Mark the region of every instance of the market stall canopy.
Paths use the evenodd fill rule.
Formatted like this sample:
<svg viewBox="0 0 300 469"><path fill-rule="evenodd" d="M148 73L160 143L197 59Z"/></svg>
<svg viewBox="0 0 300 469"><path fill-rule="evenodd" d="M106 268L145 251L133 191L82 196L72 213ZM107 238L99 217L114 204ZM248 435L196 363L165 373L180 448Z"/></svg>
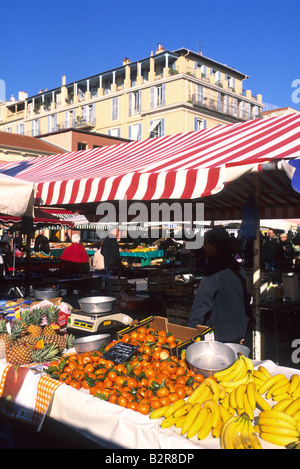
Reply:
<svg viewBox="0 0 300 469"><path fill-rule="evenodd" d="M33 225L38 228L47 227L64 227L69 228L74 227L73 221L69 220L63 220L44 211L39 208L34 207ZM17 224L22 222L22 218L14 216L6 215L0 213L0 224Z"/></svg>
<svg viewBox="0 0 300 469"><path fill-rule="evenodd" d="M23 178L19 179L2 173L0 176L0 213L7 215L19 217L26 216L33 216L34 193L35 185Z"/></svg>
<svg viewBox="0 0 300 469"><path fill-rule="evenodd" d="M46 206L79 207L106 201L128 200L134 201L177 200L201 200L205 197L205 210L210 211L214 210L207 219L224 219L224 211L229 210L226 219L240 219L240 213L233 213L234 209L239 210L253 189L252 172L260 172L263 176L262 206L266 208L265 218L294 218L300 216L293 213L283 214L277 209L299 206L299 195L294 193L289 180L284 171L277 170L277 162L284 158L290 160L300 156L300 114L291 114L286 116L253 120L241 123L214 127L209 129L105 147L38 158L30 161L14 162L0 167L0 172L28 181L35 182L37 189L36 204ZM273 171L262 171L270 162L274 162Z"/></svg>

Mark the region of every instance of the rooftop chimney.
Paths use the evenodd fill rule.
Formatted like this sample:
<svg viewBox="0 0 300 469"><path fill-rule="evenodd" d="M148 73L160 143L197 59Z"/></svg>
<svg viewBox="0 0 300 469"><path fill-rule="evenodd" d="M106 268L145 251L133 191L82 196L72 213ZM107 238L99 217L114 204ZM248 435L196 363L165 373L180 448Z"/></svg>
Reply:
<svg viewBox="0 0 300 469"><path fill-rule="evenodd" d="M123 65L125 65L131 63L131 60L129 58L125 57L123 61Z"/></svg>
<svg viewBox="0 0 300 469"><path fill-rule="evenodd" d="M160 42L158 45L157 51L156 49L156 54L161 52L164 51L164 48L161 44Z"/></svg>

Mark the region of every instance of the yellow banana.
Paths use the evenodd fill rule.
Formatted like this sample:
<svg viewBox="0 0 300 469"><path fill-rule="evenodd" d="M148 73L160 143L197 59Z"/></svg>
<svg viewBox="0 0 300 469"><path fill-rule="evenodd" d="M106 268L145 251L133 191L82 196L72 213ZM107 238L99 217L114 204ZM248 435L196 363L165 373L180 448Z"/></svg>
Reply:
<svg viewBox="0 0 300 469"><path fill-rule="evenodd" d="M166 411L164 416L167 418L174 414L179 408L183 407L186 403L187 402L183 399L179 399L179 400L169 406L169 407Z"/></svg>
<svg viewBox="0 0 300 469"><path fill-rule="evenodd" d="M248 416L251 421L255 420L254 419L254 414L253 409L250 404L248 398L247 393L245 393L243 397L243 407L244 411Z"/></svg>
<svg viewBox="0 0 300 469"><path fill-rule="evenodd" d="M246 392L249 403L250 407L251 405L252 410L254 410L256 406L256 396L255 398L256 387L255 383L252 381L251 381L247 384L247 388Z"/></svg>
<svg viewBox="0 0 300 469"><path fill-rule="evenodd" d="M223 369L225 370L217 371L218 372L214 373L214 376L216 379L218 381L222 379L226 376L230 375L232 372L233 374L235 373L239 374L240 372L243 368L244 364L242 361L240 356L238 356L238 357L232 365L227 368Z"/></svg>
<svg viewBox="0 0 300 469"><path fill-rule="evenodd" d="M281 394L273 396L273 401L278 402L287 398L291 396L287 393L281 393Z"/></svg>
<svg viewBox="0 0 300 469"><path fill-rule="evenodd" d="M278 446L286 446L291 443L298 442L299 439L288 435L281 435L264 432L260 432L260 438L268 442Z"/></svg>
<svg viewBox="0 0 300 469"><path fill-rule="evenodd" d="M269 379L271 376L270 371L269 373L269 369L268 371L267 368L262 365L261 364L258 368L258 371L263 374L266 378L267 379Z"/></svg>
<svg viewBox="0 0 300 469"><path fill-rule="evenodd" d="M245 363L248 371L252 374L253 374L254 368L254 367L253 363L251 359L243 355L241 355L241 356Z"/></svg>
<svg viewBox="0 0 300 469"><path fill-rule="evenodd" d="M161 407L158 409L153 410L150 414L150 419L155 419L160 418L165 416L165 414L169 407L169 405L168 405Z"/></svg>
<svg viewBox="0 0 300 469"><path fill-rule="evenodd" d="M260 432L263 433L269 433L293 437L296 439L300 437L299 432L295 429L288 428L275 426L265 425L261 425L260 428Z"/></svg>
<svg viewBox="0 0 300 469"><path fill-rule="evenodd" d="M228 393L226 393L226 395L221 401L221 403L223 406L224 407L228 410L229 408L229 400L230 394Z"/></svg>
<svg viewBox="0 0 300 469"><path fill-rule="evenodd" d="M235 391L237 390L233 389L229 394L229 405L231 408L236 410L237 408L237 406L235 396Z"/></svg>
<svg viewBox="0 0 300 469"><path fill-rule="evenodd" d="M192 408L192 404L190 403L186 403L185 405L181 407L177 410L175 411L174 416L175 418L179 417L186 416L191 409Z"/></svg>
<svg viewBox="0 0 300 469"><path fill-rule="evenodd" d="M186 416L184 415L185 416L177 417L175 424L176 429L177 428L181 428L181 427L183 424Z"/></svg>
<svg viewBox="0 0 300 469"><path fill-rule="evenodd" d="M271 392L271 397L278 396L282 394L287 394L287 391L289 384L287 383ZM267 393L266 396L267 398Z"/></svg>
<svg viewBox="0 0 300 469"><path fill-rule="evenodd" d="M259 380L263 383L264 382L268 379L262 372L258 370L254 370L253 373L253 377Z"/></svg>
<svg viewBox="0 0 300 469"><path fill-rule="evenodd" d="M255 393L256 403L257 407L261 409L262 410L271 410L272 408L272 407L264 398L264 397L259 394L260 393L256 391Z"/></svg>
<svg viewBox="0 0 300 469"><path fill-rule="evenodd" d="M256 432L254 427L250 421L248 421L248 431L249 437L251 444L251 448L254 449L262 449L262 446L258 436Z"/></svg>
<svg viewBox="0 0 300 469"><path fill-rule="evenodd" d="M230 379L234 379L237 376L243 371L245 367L244 365L244 361L242 360L240 355L239 355L235 362L229 367L225 369L218 372L214 373L214 377L219 381L225 378L226 378L226 380Z"/></svg>
<svg viewBox="0 0 300 469"><path fill-rule="evenodd" d="M233 439L233 441L234 449L243 450L245 449L243 444L241 435L237 433L235 433Z"/></svg>
<svg viewBox="0 0 300 469"><path fill-rule="evenodd" d="M289 388L287 392L292 395L293 393L297 388L300 382L300 376L297 374L292 374L290 378L290 383Z"/></svg>
<svg viewBox="0 0 300 469"><path fill-rule="evenodd" d="M284 378L278 381L271 387L267 390L266 394L266 398L269 399L275 394L276 395L276 393L277 389L281 388L284 386L286 387L284 392L288 392L287 391L289 385L289 381L288 378L284 377ZM282 391L278 393L277 394L281 394L282 392Z"/></svg>
<svg viewBox="0 0 300 469"><path fill-rule="evenodd" d="M210 378L206 378L206 383L207 385L210 389L213 395L213 399L218 402L220 394L220 390L219 386L217 382ZM224 389L223 386L222 388Z"/></svg>
<svg viewBox="0 0 300 469"><path fill-rule="evenodd" d="M297 398L291 403L289 405L285 410L284 413L290 416L292 416L294 414L299 410L300 410L300 398Z"/></svg>
<svg viewBox="0 0 300 469"><path fill-rule="evenodd" d="M239 433L239 432L241 428L244 423L244 419L242 417L238 416L239 417L233 416L223 425L220 437L221 448L224 449L234 449L234 435Z"/></svg>
<svg viewBox="0 0 300 469"><path fill-rule="evenodd" d="M219 389L219 401L223 399L224 399L227 394L227 392L225 388L219 383L217 383L217 385Z"/></svg>
<svg viewBox="0 0 300 469"><path fill-rule="evenodd" d="M210 392L210 387L209 389L207 385L205 380L193 391L193 393L188 397L187 402L192 404L196 402L197 398L201 396L205 390L206 392L208 388Z"/></svg>
<svg viewBox="0 0 300 469"><path fill-rule="evenodd" d="M247 384L245 383L244 383L239 386L233 391L231 392L235 393L235 398L236 408L239 415L242 411L243 412L244 399L244 395L246 392L247 388Z"/></svg>
<svg viewBox="0 0 300 469"><path fill-rule="evenodd" d="M219 438L222 430L223 424L223 422L221 418L218 423L215 427L212 427L211 434L212 437L215 438Z"/></svg>
<svg viewBox="0 0 300 469"><path fill-rule="evenodd" d="M203 403L203 408L207 408L211 413L212 418L211 425L214 429L216 427L219 422L221 418L220 409L219 410L219 405L214 399L210 399Z"/></svg>
<svg viewBox="0 0 300 469"><path fill-rule="evenodd" d="M196 418L201 408L201 404L199 403L195 403L192 407L191 409L186 416L185 420L181 428L181 434L184 435L189 429L192 424Z"/></svg>
<svg viewBox="0 0 300 469"><path fill-rule="evenodd" d="M259 427L264 426L268 426L272 427L276 426L280 428L287 428L293 430L297 429L296 428L296 422L294 425L293 423L282 420L269 417L259 417L257 422L259 426Z"/></svg>
<svg viewBox="0 0 300 469"><path fill-rule="evenodd" d="M297 411L297 412L293 414L293 417L297 423L297 425L300 421L300 410Z"/></svg>
<svg viewBox="0 0 300 469"><path fill-rule="evenodd" d="M211 431L212 427L212 415L213 414L209 413L206 419L200 429L197 435L197 437L199 440L203 440L204 439L208 436Z"/></svg>
<svg viewBox="0 0 300 469"><path fill-rule="evenodd" d="M259 415L258 420L261 418L271 418L281 420L285 422L289 422L294 425L295 425L295 419L291 416L285 413L285 412L270 410L262 410Z"/></svg>
<svg viewBox="0 0 300 469"><path fill-rule="evenodd" d="M250 422L246 419L244 419L244 422L241 428L240 433L241 437L241 441L243 445L244 449L250 449L252 448L252 444L250 439L248 422Z"/></svg>
<svg viewBox="0 0 300 469"><path fill-rule="evenodd" d="M294 390L296 391L293 391L291 395L293 398L297 398L300 397L300 385L298 385L298 387Z"/></svg>
<svg viewBox="0 0 300 469"><path fill-rule="evenodd" d="M178 419L179 418L175 418L174 415L172 415L169 417L164 419L160 424L161 428L168 428L174 425Z"/></svg>
<svg viewBox="0 0 300 469"><path fill-rule="evenodd" d="M221 404L219 404L220 415L223 425L229 418L233 417L232 416L231 412L227 409Z"/></svg>
<svg viewBox="0 0 300 469"><path fill-rule="evenodd" d="M272 408L272 410L277 411L285 411L285 410L290 403L293 402L293 398L292 397L288 397L290 398L283 399L277 402Z"/></svg>
<svg viewBox="0 0 300 469"><path fill-rule="evenodd" d="M197 400L193 403L198 403L202 404L207 400L213 397L213 395L209 387L207 386L206 388L200 396L195 399Z"/></svg>
<svg viewBox="0 0 300 469"><path fill-rule="evenodd" d="M251 374L251 372L247 370L246 375L245 375L241 378L235 381L221 381L221 385L226 388L231 389L232 389L236 388L242 384L247 384L249 381Z"/></svg>
<svg viewBox="0 0 300 469"><path fill-rule="evenodd" d="M202 407L199 412L195 419L192 423L187 432L187 438L191 438L199 432L206 419L209 417L209 410L203 407Z"/></svg>
<svg viewBox="0 0 300 469"><path fill-rule="evenodd" d="M258 394L263 394L271 388L272 386L283 378L285 378L285 375L280 373L278 373L265 381L261 386L258 392L260 393Z"/></svg>

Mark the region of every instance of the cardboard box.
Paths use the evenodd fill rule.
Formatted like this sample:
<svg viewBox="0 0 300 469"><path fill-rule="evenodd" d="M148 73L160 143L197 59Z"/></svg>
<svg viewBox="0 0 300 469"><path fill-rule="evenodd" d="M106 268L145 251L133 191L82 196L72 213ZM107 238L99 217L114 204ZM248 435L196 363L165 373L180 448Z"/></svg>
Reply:
<svg viewBox="0 0 300 469"><path fill-rule="evenodd" d="M150 316L150 317L142 320L137 323L119 331L117 335L118 340L126 333L130 333L142 326L146 326L152 328L156 331L164 330L165 332L173 334L176 340L181 340L175 348L170 348L166 343L163 348L169 349L172 355L181 356L181 352L191 344L197 340L214 340L213 329L206 326L198 325L197 328L192 328L169 322L168 318L157 316Z"/></svg>

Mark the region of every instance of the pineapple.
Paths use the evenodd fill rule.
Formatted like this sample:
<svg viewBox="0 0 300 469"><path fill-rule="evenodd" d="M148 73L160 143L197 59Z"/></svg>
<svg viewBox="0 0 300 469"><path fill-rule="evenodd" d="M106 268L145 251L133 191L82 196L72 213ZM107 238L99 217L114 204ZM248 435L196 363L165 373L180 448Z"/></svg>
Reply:
<svg viewBox="0 0 300 469"><path fill-rule="evenodd" d="M0 319L0 359L1 359L5 358L6 354L6 350L12 345L13 341L13 340L7 329L7 321L3 319Z"/></svg>
<svg viewBox="0 0 300 469"><path fill-rule="evenodd" d="M9 363L16 365L23 365L28 364L32 362L32 359L33 349L26 345L12 345L6 352L6 361Z"/></svg>
<svg viewBox="0 0 300 469"><path fill-rule="evenodd" d="M60 358L58 348L53 344L48 344L50 345L45 345L44 347L39 349L35 349L32 353L32 361L35 363L46 363L57 359Z"/></svg>
<svg viewBox="0 0 300 469"><path fill-rule="evenodd" d="M27 333L27 327L23 320L21 319L15 319L11 324L11 336L13 340L16 340L20 338L20 337L24 337Z"/></svg>
<svg viewBox="0 0 300 469"><path fill-rule="evenodd" d="M53 333L52 335L45 335L42 337L44 341L45 344L51 344L56 345L58 349L61 354L65 349L69 349L73 346L73 342L75 339L74 335L68 334L70 335L67 334L63 336L58 334Z"/></svg>
<svg viewBox="0 0 300 469"><path fill-rule="evenodd" d="M30 334L35 337L39 337L42 334L43 330L41 325L45 313L44 313L43 309L39 308L33 308L31 311L31 324L29 325L27 330L29 334Z"/></svg>
<svg viewBox="0 0 300 469"><path fill-rule="evenodd" d="M43 335L51 335L55 334L55 329L52 325L58 326L58 319L60 308L54 305L51 305L45 309L45 313L47 321L47 325L44 327L43 331Z"/></svg>

